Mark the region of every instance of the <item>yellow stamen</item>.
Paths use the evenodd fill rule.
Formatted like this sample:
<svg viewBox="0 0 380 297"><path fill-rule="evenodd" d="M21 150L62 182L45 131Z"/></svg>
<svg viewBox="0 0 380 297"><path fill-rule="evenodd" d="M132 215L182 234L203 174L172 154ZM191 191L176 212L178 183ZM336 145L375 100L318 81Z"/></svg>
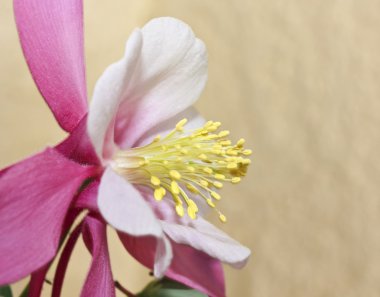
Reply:
<svg viewBox="0 0 380 297"><path fill-rule="evenodd" d="M159 178L155 176L151 176L151 179L150 180L152 185L157 186L161 185L160 184L160 180Z"/></svg>
<svg viewBox="0 0 380 297"><path fill-rule="evenodd" d="M225 176L221 174L218 173L214 175L215 178L220 180L224 180L225 178Z"/></svg>
<svg viewBox="0 0 380 297"><path fill-rule="evenodd" d="M187 119L185 118L183 119L177 123L176 128L177 131L183 131L183 128L186 123L187 123Z"/></svg>
<svg viewBox="0 0 380 297"><path fill-rule="evenodd" d="M172 181L171 184L171 192L176 195L178 195L180 193L180 189L178 183L176 181Z"/></svg>
<svg viewBox="0 0 380 297"><path fill-rule="evenodd" d="M242 139L238 139L240 140L238 141L236 146L240 148L242 148L245 143L245 139L241 138Z"/></svg>
<svg viewBox="0 0 380 297"><path fill-rule="evenodd" d="M205 180L201 180L199 183L204 187L208 187L209 183Z"/></svg>
<svg viewBox="0 0 380 297"><path fill-rule="evenodd" d="M181 174L176 170L171 170L169 173L171 177L172 178L176 180L180 180L181 178Z"/></svg>
<svg viewBox="0 0 380 297"><path fill-rule="evenodd" d="M177 204L175 207L176 212L178 216L183 217L184 215L184 209L182 205L181 204Z"/></svg>
<svg viewBox="0 0 380 297"><path fill-rule="evenodd" d="M192 219L196 219L197 216L196 213L195 209L191 207L188 207L187 212L190 218Z"/></svg>
<svg viewBox="0 0 380 297"><path fill-rule="evenodd" d="M221 196L217 193L213 191L210 192L210 193L213 198L217 200L220 200L221 198Z"/></svg>
<svg viewBox="0 0 380 297"><path fill-rule="evenodd" d="M226 223L227 221L227 220L226 216L221 213L219 213L219 218L221 222Z"/></svg>
<svg viewBox="0 0 380 297"><path fill-rule="evenodd" d="M215 205L211 199L207 199L206 201L209 206L213 208L215 208Z"/></svg>
<svg viewBox="0 0 380 297"><path fill-rule="evenodd" d="M221 182L216 181L213 183L214 187L215 187L219 189L220 189L224 186L223 185Z"/></svg>
<svg viewBox="0 0 380 297"><path fill-rule="evenodd" d="M184 128L188 120L184 119L179 121L173 130L165 137L156 136L151 143L143 147L133 148L129 150L119 151L114 158L113 167L116 172L132 183L152 187L154 199L160 201L164 199L173 199L175 210L178 216L183 217L186 213L192 220L197 218L199 200L202 199L215 211L222 222L226 222L226 218L216 207L216 202L222 198L218 192L226 181L236 185L246 173L251 160L245 157L251 155L252 151L244 148L245 140L240 138L234 145L227 137L230 131L225 130L218 132L220 122L207 121L203 127L188 131Z"/></svg>
<svg viewBox="0 0 380 297"><path fill-rule="evenodd" d="M156 189L155 189L154 193L154 197L157 201L161 201L165 195L166 193L166 192L165 188L161 187L160 187Z"/></svg>

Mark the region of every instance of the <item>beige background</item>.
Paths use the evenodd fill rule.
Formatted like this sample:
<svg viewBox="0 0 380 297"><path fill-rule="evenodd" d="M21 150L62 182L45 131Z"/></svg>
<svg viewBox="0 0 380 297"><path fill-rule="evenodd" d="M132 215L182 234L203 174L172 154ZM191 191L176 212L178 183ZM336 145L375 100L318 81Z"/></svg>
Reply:
<svg viewBox="0 0 380 297"><path fill-rule="evenodd" d="M228 0L106 1L85 2L86 50L88 85L90 94L96 80L106 66L122 55L125 40L134 27L141 26L152 17L166 15L178 17L189 23L206 44L209 52L210 72L208 85L197 106L205 117L221 121L237 137L244 136L254 151L254 161L248 178L239 188L226 188L222 208L229 218L229 223L221 227L252 249L254 256L242 272L226 268L228 296L280 297L315 296L380 296L380 171L379 158L380 128L380 2L368 0L277 1L273 0ZM17 39L10 1L0 1L0 165L7 165L39 150L47 144L54 144L63 136L37 91L26 68ZM133 290L139 290L147 280L147 271L128 258L110 229L112 262L115 278ZM82 246L77 249L66 282L63 296L77 296L89 264L89 256Z"/></svg>

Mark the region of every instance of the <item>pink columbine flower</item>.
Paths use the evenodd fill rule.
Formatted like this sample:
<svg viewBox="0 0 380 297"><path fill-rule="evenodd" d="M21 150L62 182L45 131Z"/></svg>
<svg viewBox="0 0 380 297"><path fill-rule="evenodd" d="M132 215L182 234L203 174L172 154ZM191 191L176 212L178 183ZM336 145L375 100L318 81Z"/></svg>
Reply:
<svg viewBox="0 0 380 297"><path fill-rule="evenodd" d="M212 296L225 297L223 274L220 261L239 267L247 261L250 251L202 218L211 208L223 223L227 219L215 206L221 195L217 192L225 182L238 183L245 174L250 161L245 157L252 152L243 148L243 138L233 145L227 138L228 131L217 131L221 123L211 121L205 122L191 106L199 97L207 78L207 59L204 45L184 22L171 18L160 18L152 20L141 29L136 29L127 41L124 58L109 66L97 82L89 111L87 105L83 51L82 4L80 0L52 1L48 0L14 1L15 14L23 50L35 82L62 128L70 133L68 138L56 147L47 149L0 172L0 238L7 238L0 242L0 284L10 283L33 273L32 281L37 280L35 292L39 292L41 282L51 260L55 256L62 234L69 228L78 209L89 209L89 214L70 236L57 271L57 283L62 282L66 263L76 240L81 232L93 259L81 296L114 296L114 291L105 234L105 222L114 227L127 250L143 264L153 269L157 278L166 275Z"/></svg>

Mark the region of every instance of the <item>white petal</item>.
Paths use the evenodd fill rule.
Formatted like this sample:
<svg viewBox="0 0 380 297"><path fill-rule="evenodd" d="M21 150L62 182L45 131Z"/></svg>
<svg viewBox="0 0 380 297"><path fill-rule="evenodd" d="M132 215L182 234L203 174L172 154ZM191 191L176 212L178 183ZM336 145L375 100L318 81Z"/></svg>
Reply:
<svg viewBox="0 0 380 297"><path fill-rule="evenodd" d="M165 237L167 236L163 236L162 238L157 239L157 243L156 250L154 268L154 276L158 278L159 278L163 277L165 273L169 266L170 266L173 255L171 246L170 241Z"/></svg>
<svg viewBox="0 0 380 297"><path fill-rule="evenodd" d="M124 95L124 99L119 112L117 120L124 123L116 128L124 137L125 131L129 131L127 141L130 146L145 132L152 128L157 124L177 114L193 104L198 98L203 89L207 79L207 54L203 42L195 37L193 32L188 25L176 19L167 17L154 19L142 28L143 40L143 45L138 65L131 82L130 86Z"/></svg>
<svg viewBox="0 0 380 297"><path fill-rule="evenodd" d="M107 157L112 153L113 140L114 136L114 131L113 122L116 116L124 92L135 69L142 45L142 35L140 30L136 29L129 38L126 45L125 55L123 59L109 66L96 83L92 100L89 111L88 120L88 132L97 153L100 158Z"/></svg>
<svg viewBox="0 0 380 297"><path fill-rule="evenodd" d="M112 140L114 132L116 144L123 143L130 147L147 131L159 123L164 121L183 111L196 101L203 89L207 79L207 56L205 47L202 41L196 38L190 27L181 21L173 18L166 17L152 20L140 30L136 30L128 40L124 57L118 62L110 66L99 79L95 88L93 101L90 108L89 125L89 133L100 156L104 140L107 136L106 144ZM112 121L117 111L116 123ZM115 131L107 133L110 129Z"/></svg>
<svg viewBox="0 0 380 297"><path fill-rule="evenodd" d="M178 243L190 245L194 248L204 252L212 257L229 264L236 268L240 268L245 265L251 253L249 249L245 247L211 224L201 218L193 221L193 227L162 222L162 226L166 234L174 241Z"/></svg>
<svg viewBox="0 0 380 297"><path fill-rule="evenodd" d="M99 188L98 197L98 206L101 213L105 220L111 225L118 230L135 236L151 235L157 237L162 237L162 230L160 222L156 218L151 208L134 186L132 185L117 174L109 167L108 167L103 174Z"/></svg>

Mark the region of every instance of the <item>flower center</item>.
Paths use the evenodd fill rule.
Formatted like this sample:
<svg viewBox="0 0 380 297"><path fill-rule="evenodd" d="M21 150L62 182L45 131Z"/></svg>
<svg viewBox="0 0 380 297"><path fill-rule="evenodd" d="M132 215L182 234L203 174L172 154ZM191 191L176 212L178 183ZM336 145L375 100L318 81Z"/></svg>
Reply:
<svg viewBox="0 0 380 297"><path fill-rule="evenodd" d="M185 215L185 208L190 219L197 219L198 207L193 197L197 196L202 199L212 208L216 211L221 221L226 223L226 217L216 207L216 202L222 198L217 191L222 188L225 181L236 185L246 173L248 166L251 162L247 157L253 152L243 147L245 140L241 139L235 144L226 138L230 132L225 130L217 132L220 126L220 122L207 121L202 128L191 130L183 130L187 120L183 119L177 123L176 127L168 135L161 139L158 134L149 145L120 151L114 156L113 169L131 183L150 187L154 192L154 198L159 202L166 196L170 196L175 204L176 213L181 217Z"/></svg>

